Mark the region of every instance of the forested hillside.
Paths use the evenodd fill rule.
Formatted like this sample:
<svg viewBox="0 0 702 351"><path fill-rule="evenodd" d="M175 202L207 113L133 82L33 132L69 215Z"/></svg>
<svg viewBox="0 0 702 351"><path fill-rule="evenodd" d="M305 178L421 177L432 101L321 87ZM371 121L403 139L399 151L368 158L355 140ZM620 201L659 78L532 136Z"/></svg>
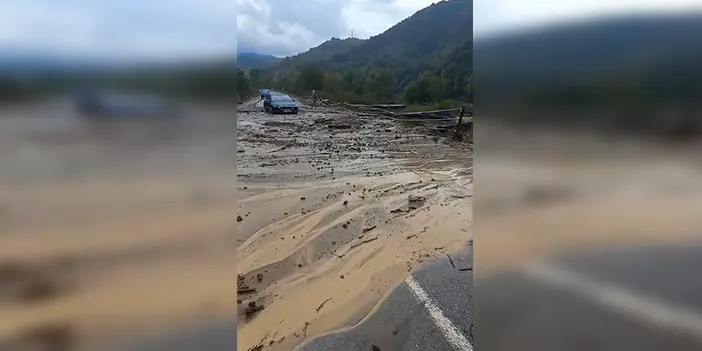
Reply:
<svg viewBox="0 0 702 351"><path fill-rule="evenodd" d="M698 14L672 16L622 17L598 22L571 24L519 35L506 36L475 43L476 89L479 93L480 107L484 112L499 111L512 120L528 123L546 123L614 130L635 130L663 134L694 134L702 132L702 117L698 112L702 107L702 16Z"/></svg>
<svg viewBox="0 0 702 351"><path fill-rule="evenodd" d="M411 104L428 105L451 105L458 101L468 102L472 101L470 86L472 71L472 0L453 0L439 2L419 11L381 34L365 40L353 39L333 39L305 53L285 59L279 64L265 70L250 71L251 84L255 87L270 87L307 95L314 89L321 92L323 96L334 99L355 102L386 102L403 100Z"/></svg>
<svg viewBox="0 0 702 351"><path fill-rule="evenodd" d="M237 68L238 68L244 71L248 71L252 69L258 69L267 68L279 63L281 59L277 57L269 55L263 55L252 53L237 53Z"/></svg>

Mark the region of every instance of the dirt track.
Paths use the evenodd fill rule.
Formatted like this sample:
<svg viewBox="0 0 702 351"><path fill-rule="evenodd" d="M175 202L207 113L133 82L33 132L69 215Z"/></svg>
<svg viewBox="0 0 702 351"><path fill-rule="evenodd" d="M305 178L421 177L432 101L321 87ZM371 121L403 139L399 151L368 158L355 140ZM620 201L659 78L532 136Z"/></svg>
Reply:
<svg viewBox="0 0 702 351"><path fill-rule="evenodd" d="M361 117L356 114L331 108L311 109L305 106L299 115L268 115L252 100L242 106L238 115L238 198L237 256L238 268L241 275L240 290L256 289L239 295L238 348L244 350L259 344L270 345L272 350L289 350L311 336L355 323L372 309L391 288L403 281L409 271L423 262L464 247L471 238L472 208L472 153L470 145L432 134L421 124L408 125L378 117ZM250 316L245 315L251 301L265 308Z"/></svg>

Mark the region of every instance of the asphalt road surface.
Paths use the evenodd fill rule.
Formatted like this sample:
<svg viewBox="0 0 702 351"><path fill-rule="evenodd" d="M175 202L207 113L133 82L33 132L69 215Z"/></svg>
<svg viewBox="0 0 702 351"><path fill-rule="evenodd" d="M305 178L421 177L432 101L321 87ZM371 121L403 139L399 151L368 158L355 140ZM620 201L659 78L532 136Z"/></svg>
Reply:
<svg viewBox="0 0 702 351"><path fill-rule="evenodd" d="M472 253L468 249L463 252L444 259L429 263L416 270L404 283L391 293L377 309L354 328L320 337L297 348L304 351L321 350L372 350L374 344L382 350L472 350L472 321L471 314L472 298L472 271L468 270L472 262ZM177 330L144 340L122 344L114 351L179 351L184 350L223 351L236 349L236 326L234 320L225 320L210 324Z"/></svg>
<svg viewBox="0 0 702 351"><path fill-rule="evenodd" d="M300 346L295 350L304 351L354 350L413 351L438 350L472 350L472 292L472 247L461 253L427 264L414 272L382 302L376 310L354 327L316 338Z"/></svg>
<svg viewBox="0 0 702 351"><path fill-rule="evenodd" d="M140 340L128 341L120 343L110 350L119 351L224 351L236 350L237 344L236 322L235 318L214 321L206 324L195 326L185 326L181 328L148 338Z"/></svg>
<svg viewBox="0 0 702 351"><path fill-rule="evenodd" d="M527 268L521 272L512 272L477 282L475 294L477 303L473 311L478 322L476 344L478 350L536 350L540 351L585 350L650 351L657 350L702 350L702 245L680 246L648 246L604 249L560 259Z"/></svg>
<svg viewBox="0 0 702 351"><path fill-rule="evenodd" d="M702 350L702 244L679 246L648 246L604 249L553 260L542 264L480 280L472 292L472 271L458 271L471 265L470 252L452 257L453 267L448 258L428 264L413 273L411 278L391 293L374 312L352 328L316 338L297 348L301 351L354 350L391 350L471 350L471 343L479 350L514 351L610 350L627 351L669 350L673 351ZM128 350L182 350L196 348L200 350L230 350L236 339L233 324L202 328L172 335ZM474 318L479 321L476 328L471 328ZM478 301L473 307L472 296Z"/></svg>

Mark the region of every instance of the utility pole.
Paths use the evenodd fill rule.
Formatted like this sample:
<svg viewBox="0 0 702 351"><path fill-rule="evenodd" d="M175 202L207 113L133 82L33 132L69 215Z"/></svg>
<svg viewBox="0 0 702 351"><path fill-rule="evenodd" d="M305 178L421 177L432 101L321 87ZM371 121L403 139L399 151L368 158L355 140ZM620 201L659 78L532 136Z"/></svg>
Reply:
<svg viewBox="0 0 702 351"><path fill-rule="evenodd" d="M460 127L462 123L465 111L465 107L461 107L460 112L459 118L454 131L454 138L459 139L460 137Z"/></svg>

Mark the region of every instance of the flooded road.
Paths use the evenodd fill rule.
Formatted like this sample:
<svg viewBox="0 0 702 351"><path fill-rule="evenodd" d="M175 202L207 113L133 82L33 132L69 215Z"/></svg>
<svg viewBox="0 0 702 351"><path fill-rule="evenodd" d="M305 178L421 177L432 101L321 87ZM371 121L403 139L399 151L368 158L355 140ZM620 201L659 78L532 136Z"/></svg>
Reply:
<svg viewBox="0 0 702 351"><path fill-rule="evenodd" d="M378 116L369 116L333 108L311 109L304 105L299 115L272 115L263 113L260 104L253 100L245 104L238 116L238 139L239 221L237 226L239 283L238 348L244 350L261 344L272 350L290 350L317 335L356 324L415 269L424 263L465 248L471 237L472 209L472 152L470 144L456 141L433 133L423 124L405 124Z"/></svg>

